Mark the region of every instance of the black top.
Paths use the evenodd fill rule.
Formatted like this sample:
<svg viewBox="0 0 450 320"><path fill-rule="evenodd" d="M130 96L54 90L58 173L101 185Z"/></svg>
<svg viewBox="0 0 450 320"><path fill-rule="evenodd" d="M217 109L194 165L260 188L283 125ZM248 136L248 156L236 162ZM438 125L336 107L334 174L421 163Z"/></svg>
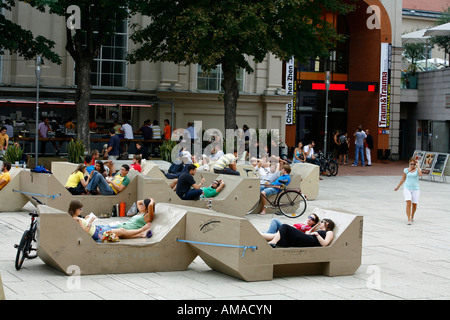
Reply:
<svg viewBox="0 0 450 320"><path fill-rule="evenodd" d="M283 224L279 230L281 237L278 245L282 247L311 247L322 246L315 235L308 235L297 229L289 225ZM323 239L325 239L327 231L319 230L318 233Z"/></svg>
<svg viewBox="0 0 450 320"><path fill-rule="evenodd" d="M186 171L181 174L178 179L177 184L176 191L177 195L182 196L186 194L191 188L191 186L196 183L195 182L194 178L190 173Z"/></svg>

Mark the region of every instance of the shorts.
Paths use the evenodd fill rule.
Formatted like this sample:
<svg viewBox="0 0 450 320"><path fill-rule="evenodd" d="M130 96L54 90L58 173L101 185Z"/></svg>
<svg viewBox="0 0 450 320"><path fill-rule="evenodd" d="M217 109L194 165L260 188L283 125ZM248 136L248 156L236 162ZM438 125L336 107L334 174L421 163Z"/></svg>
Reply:
<svg viewBox="0 0 450 320"><path fill-rule="evenodd" d="M404 188L403 191L403 193L405 201L410 201L413 203L417 204L419 199L420 194L420 190L412 190Z"/></svg>
<svg viewBox="0 0 450 320"><path fill-rule="evenodd" d="M110 225L95 225L96 229L94 234L92 237L93 239L97 241L101 241L102 236L104 232L109 231L115 228L108 226Z"/></svg>
<svg viewBox="0 0 450 320"><path fill-rule="evenodd" d="M280 189L275 188L271 187L267 188L262 187L261 190L262 188L261 192L264 191L266 195L266 196L270 196L278 193Z"/></svg>

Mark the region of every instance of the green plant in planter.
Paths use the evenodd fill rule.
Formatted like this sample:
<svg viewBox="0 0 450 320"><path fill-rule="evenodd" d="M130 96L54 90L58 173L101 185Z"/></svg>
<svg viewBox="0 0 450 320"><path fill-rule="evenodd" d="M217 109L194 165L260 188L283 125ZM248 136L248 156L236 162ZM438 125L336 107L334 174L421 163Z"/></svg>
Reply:
<svg viewBox="0 0 450 320"><path fill-rule="evenodd" d="M13 144L15 145L10 145L6 150L5 154L3 156L3 161L7 161L13 164L17 161L20 161L22 158L23 151L20 147L20 146Z"/></svg>
<svg viewBox="0 0 450 320"><path fill-rule="evenodd" d="M68 157L69 162L78 164L84 161L84 157L85 147L82 141L78 139L75 141L73 138L69 143L67 147Z"/></svg>
<svg viewBox="0 0 450 320"><path fill-rule="evenodd" d="M169 140L165 140L159 148L162 160L170 162L172 162L171 157L172 149L176 146L177 142L175 141Z"/></svg>

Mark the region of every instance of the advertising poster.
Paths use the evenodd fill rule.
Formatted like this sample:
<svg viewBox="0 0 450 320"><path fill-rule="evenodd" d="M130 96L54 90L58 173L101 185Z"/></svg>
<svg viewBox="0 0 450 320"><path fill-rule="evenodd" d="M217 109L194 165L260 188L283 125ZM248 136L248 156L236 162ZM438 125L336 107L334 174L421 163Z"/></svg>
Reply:
<svg viewBox="0 0 450 320"><path fill-rule="evenodd" d="M424 151L416 150L413 155L413 156L418 162L420 168L422 169L423 161L425 154L425 152Z"/></svg>
<svg viewBox="0 0 450 320"><path fill-rule="evenodd" d="M294 74L294 68L295 60L293 56L290 60L286 62L286 94L289 95L295 95L294 80L295 75ZM290 102L286 104L286 114L285 123L286 125L290 125L295 124L295 107L294 100L291 100Z"/></svg>
<svg viewBox="0 0 450 320"><path fill-rule="evenodd" d="M436 158L431 174L434 176L442 176L443 173L445 168L448 157L448 154L436 154L435 158Z"/></svg>
<svg viewBox="0 0 450 320"><path fill-rule="evenodd" d="M422 174L425 175L429 175L431 172L433 165L434 159L436 155L436 153L432 152L426 152L425 155L422 166Z"/></svg>
<svg viewBox="0 0 450 320"><path fill-rule="evenodd" d="M386 128L390 126L390 113L391 79L391 45L388 43L381 43L381 57L380 66L379 99L379 112L378 127L382 128Z"/></svg>

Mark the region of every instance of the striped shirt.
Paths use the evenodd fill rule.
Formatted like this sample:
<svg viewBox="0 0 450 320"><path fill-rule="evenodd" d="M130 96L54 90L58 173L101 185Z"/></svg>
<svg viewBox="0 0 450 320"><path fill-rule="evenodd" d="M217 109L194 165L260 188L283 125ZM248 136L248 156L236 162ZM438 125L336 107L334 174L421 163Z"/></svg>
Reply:
<svg viewBox="0 0 450 320"><path fill-rule="evenodd" d="M224 170L227 166L237 160L233 154L226 154L222 156L216 161L213 168L216 170Z"/></svg>
<svg viewBox="0 0 450 320"><path fill-rule="evenodd" d="M151 127L153 131L153 139L161 139L161 129L159 125L154 125Z"/></svg>

